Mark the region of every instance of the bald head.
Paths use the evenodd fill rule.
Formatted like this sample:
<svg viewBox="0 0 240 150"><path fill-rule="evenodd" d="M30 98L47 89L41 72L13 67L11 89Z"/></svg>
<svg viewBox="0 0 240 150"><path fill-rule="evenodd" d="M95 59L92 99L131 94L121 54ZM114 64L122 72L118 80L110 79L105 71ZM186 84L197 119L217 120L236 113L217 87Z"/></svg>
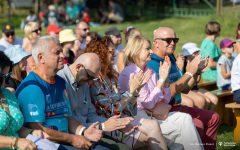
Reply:
<svg viewBox="0 0 240 150"><path fill-rule="evenodd" d="M74 78L76 79L77 85L83 85L87 83L91 84L93 81L93 79L97 78L99 73L100 73L101 67L101 61L97 54L93 53L85 53L81 55L77 58L77 59L73 64L69 66L69 68Z"/></svg>
<svg viewBox="0 0 240 150"><path fill-rule="evenodd" d="M173 54L175 50L176 46L176 34L174 30L168 27L161 27L155 30L154 31L154 50L153 48L154 53L155 53L161 56L169 56Z"/></svg>
<svg viewBox="0 0 240 150"><path fill-rule="evenodd" d="M94 53L85 53L81 55L80 55L73 64L74 65L80 64L84 65L84 67L89 69L89 70L93 72L101 69L101 61L98 55Z"/></svg>
<svg viewBox="0 0 240 150"><path fill-rule="evenodd" d="M170 33L175 35L176 37L176 35L175 31L171 28L167 27L159 27L158 29L154 30L154 39L159 38L165 38L166 35Z"/></svg>

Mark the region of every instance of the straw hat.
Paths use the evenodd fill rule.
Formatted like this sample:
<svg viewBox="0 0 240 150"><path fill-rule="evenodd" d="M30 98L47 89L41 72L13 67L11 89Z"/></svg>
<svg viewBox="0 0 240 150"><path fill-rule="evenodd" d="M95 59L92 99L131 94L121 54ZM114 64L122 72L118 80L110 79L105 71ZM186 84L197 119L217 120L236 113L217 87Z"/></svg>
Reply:
<svg viewBox="0 0 240 150"><path fill-rule="evenodd" d="M77 39L75 35L74 35L72 30L70 29L65 29L59 32L59 39L60 43L68 42L75 41Z"/></svg>

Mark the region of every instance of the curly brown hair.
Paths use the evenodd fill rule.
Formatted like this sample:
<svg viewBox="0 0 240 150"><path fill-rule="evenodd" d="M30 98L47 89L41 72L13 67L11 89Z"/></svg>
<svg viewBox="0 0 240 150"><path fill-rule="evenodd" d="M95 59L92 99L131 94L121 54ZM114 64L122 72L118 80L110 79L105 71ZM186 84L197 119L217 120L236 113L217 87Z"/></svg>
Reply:
<svg viewBox="0 0 240 150"><path fill-rule="evenodd" d="M113 65L112 65L107 62L107 59L108 47L110 43L114 44L109 36L104 36L106 37L98 37L91 40L90 43L87 44L84 50L84 53L96 53L99 57L101 61L102 66L101 67L101 72L104 76L105 72L106 74L110 79L114 77L114 74L117 72L113 69Z"/></svg>

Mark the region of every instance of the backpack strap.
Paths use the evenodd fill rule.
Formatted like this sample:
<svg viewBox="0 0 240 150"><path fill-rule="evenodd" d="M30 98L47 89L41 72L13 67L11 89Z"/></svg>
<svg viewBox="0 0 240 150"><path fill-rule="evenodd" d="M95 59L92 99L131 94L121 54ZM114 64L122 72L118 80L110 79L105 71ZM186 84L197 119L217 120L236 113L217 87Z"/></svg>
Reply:
<svg viewBox="0 0 240 150"><path fill-rule="evenodd" d="M11 118L10 113L9 106L7 102L7 100L4 96L2 92L3 91L0 91L0 95L1 101L0 99L0 104L3 110L5 110L7 112L9 119L8 126L4 135L6 136L8 132L10 125Z"/></svg>

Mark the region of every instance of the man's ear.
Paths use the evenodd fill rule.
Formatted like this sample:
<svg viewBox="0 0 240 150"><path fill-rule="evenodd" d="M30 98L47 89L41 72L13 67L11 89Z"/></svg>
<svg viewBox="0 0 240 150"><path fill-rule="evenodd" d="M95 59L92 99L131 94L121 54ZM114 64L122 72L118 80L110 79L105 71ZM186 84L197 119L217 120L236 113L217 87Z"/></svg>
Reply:
<svg viewBox="0 0 240 150"><path fill-rule="evenodd" d="M78 64L76 64L75 68L77 72L80 71L83 65L80 63Z"/></svg>
<svg viewBox="0 0 240 150"><path fill-rule="evenodd" d="M45 63L44 57L42 53L39 53L37 57L40 63L43 64Z"/></svg>

